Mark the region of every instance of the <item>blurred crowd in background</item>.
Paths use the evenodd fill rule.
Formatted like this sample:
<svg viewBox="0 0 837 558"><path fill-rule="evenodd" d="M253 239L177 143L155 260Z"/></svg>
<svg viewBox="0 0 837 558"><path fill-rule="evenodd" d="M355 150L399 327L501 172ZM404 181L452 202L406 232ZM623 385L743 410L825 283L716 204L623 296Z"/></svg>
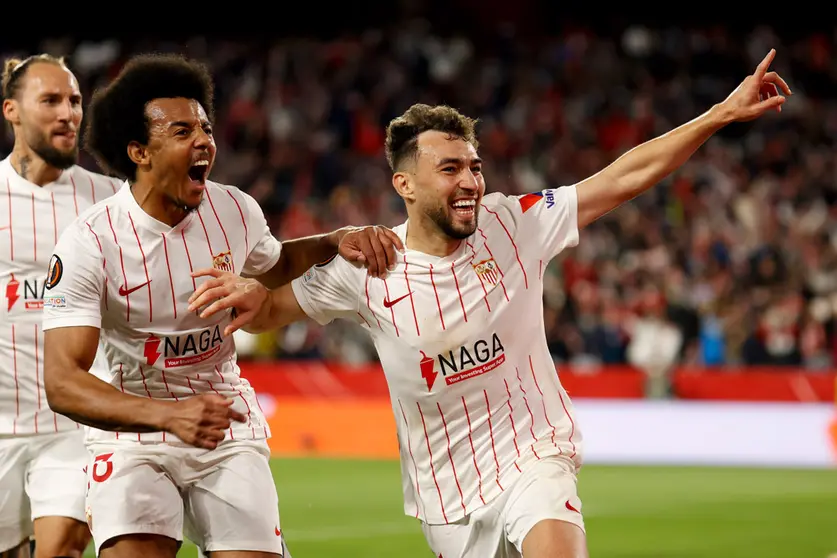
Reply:
<svg viewBox="0 0 837 558"><path fill-rule="evenodd" d="M725 98L773 46L778 52L774 66L795 93L780 113L752 123L731 125L711 139L675 176L584 230L578 247L568 251L549 265L545 291L547 337L556 361L578 367L617 363L662 369L677 363L703 365L793 365L815 370L831 367L837 358L837 172L834 141L837 137L837 104L832 100L837 71L837 33L782 38L766 27L741 34L718 28L628 27L612 33L592 33L580 28L533 39L507 28L473 40L448 33L438 36L426 21L417 19L324 41L314 39L143 41L44 41L38 49L66 55L88 101L94 88L108 81L131 53L174 50L207 61L215 76L218 158L211 179L240 187L259 201L277 238L288 239L351 224L396 225L405 219L402 201L393 191L383 152L385 125L415 102L449 104L478 119L487 190L515 194L574 183L598 171L627 150L694 117ZM241 348L251 358L314 358L355 363L374 361L375 351L363 330L338 321L325 327L307 321L258 338L241 337ZM11 136L0 137L0 156L11 151ZM82 165L95 169L95 163L83 153ZM31 54L10 49L3 56Z"/></svg>

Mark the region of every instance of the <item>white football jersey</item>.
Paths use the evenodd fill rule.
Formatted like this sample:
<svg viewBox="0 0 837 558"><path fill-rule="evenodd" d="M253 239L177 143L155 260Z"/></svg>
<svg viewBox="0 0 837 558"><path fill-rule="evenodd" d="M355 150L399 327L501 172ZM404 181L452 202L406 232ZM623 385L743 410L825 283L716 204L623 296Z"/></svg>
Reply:
<svg viewBox="0 0 837 558"><path fill-rule="evenodd" d="M81 213L97 202L113 195L121 184L120 180L91 172L77 165L63 171L56 181L39 187L18 175L8 157L0 162L0 290L0 421L0 435L52 433L80 428L77 423L52 411L48 406L43 386L43 331L41 326L45 280L52 251L62 232Z"/></svg>
<svg viewBox="0 0 837 558"><path fill-rule="evenodd" d="M405 512L432 524L453 522L497 497L531 463L550 455L563 455L581 465L581 437L570 401L560 381L546 343L542 305L543 269L556 254L578 243L576 187L561 187L514 198L495 193L484 196L477 230L448 257L437 257L407 249L387 279L372 279L340 257L314 267L291 284L302 309L321 325L339 317L353 321L369 331L375 343L389 387L400 446ZM394 229L406 244L407 222Z"/></svg>
<svg viewBox="0 0 837 558"><path fill-rule="evenodd" d="M127 394L154 399L176 400L203 393L216 393L234 400L233 407L247 416L247 423L234 423L227 433L227 439L268 439L269 429L251 385L240 376L233 337L223 335L224 327L231 321L230 312L219 313L206 320L199 317L197 312L188 312L188 300L198 285L209 277L194 278L191 271L212 267L254 277L271 269L279 259L282 244L272 236L258 202L237 188L208 182L201 206L173 228L153 218L138 206L127 181L116 195L84 212L61 236L54 252L47 280L43 329L89 325L100 329L101 343L111 372L102 379ZM147 442L179 442L175 436L164 432L136 434L107 432L89 428L87 441L127 438Z"/></svg>

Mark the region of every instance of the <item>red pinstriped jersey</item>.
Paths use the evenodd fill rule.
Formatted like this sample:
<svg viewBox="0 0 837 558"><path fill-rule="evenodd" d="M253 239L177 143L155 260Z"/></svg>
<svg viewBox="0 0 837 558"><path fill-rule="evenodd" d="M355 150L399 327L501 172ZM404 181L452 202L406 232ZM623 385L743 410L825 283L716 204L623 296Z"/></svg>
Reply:
<svg viewBox="0 0 837 558"><path fill-rule="evenodd" d="M59 239L48 274L43 329L88 325L100 329L100 339L110 369L103 379L126 394L153 399L177 400L203 393L217 393L233 399L233 408L247 416L247 423L235 423L226 434L228 439L266 439L271 433L250 383L240 376L233 338L222 335L231 312L218 313L207 320L188 310L188 300L204 277L195 279L191 271L210 267L254 277L268 271L279 259L282 244L272 236L257 201L238 189L209 182L199 207L173 228L153 218L140 208L126 182L116 195L81 214ZM89 429L88 440L131 439L142 441L180 442L168 433L122 434Z"/></svg>
<svg viewBox="0 0 837 558"><path fill-rule="evenodd" d="M76 217L97 202L113 195L121 184L117 179L90 172L77 165L63 171L55 182L39 186L20 177L7 158L0 162L0 435L52 433L80 428L77 423L52 411L48 406L43 386L43 331L41 326L44 288L50 256L60 236Z"/></svg>
<svg viewBox="0 0 837 558"><path fill-rule="evenodd" d="M291 284L302 309L321 325L340 317L358 323L372 335L388 383L400 447L405 512L429 523L450 523L486 504L503 492L527 466L548 455L564 455L581 466L580 435L571 403L559 379L546 343L542 304L544 267L556 254L578 243L576 187L563 187L517 197L491 194L484 197L480 211L478 229L448 257L436 257L407 249L386 279L372 279L340 257L314 267ZM405 243L409 222L394 228Z"/></svg>

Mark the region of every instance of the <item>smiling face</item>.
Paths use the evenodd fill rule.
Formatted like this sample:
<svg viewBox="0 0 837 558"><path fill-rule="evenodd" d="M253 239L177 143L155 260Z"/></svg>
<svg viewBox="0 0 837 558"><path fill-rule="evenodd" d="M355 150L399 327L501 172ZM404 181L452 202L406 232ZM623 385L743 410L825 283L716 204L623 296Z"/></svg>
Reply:
<svg viewBox="0 0 837 558"><path fill-rule="evenodd" d="M78 155L78 129L83 115L82 98L76 78L68 69L61 65L48 62L31 62L25 71L20 90L14 98L4 100L3 107L4 116L13 125L16 138L22 139L29 149L51 166L60 169L66 169L77 163Z"/></svg>
<svg viewBox="0 0 837 558"><path fill-rule="evenodd" d="M171 203L184 210L191 211L197 209L203 198L206 182L214 162L216 151L212 128L205 111L197 100L183 98L163 98L148 102L145 113L149 123L149 141L145 149L144 160L139 163L140 168L146 171L158 191Z"/></svg>
<svg viewBox="0 0 837 558"><path fill-rule="evenodd" d="M485 191L485 185L482 173L482 162L472 144L464 140L439 131L426 131L418 136L416 160L410 173L414 186L412 190L416 209L422 213L443 233L451 239L464 239L474 233L477 228L481 201Z"/></svg>

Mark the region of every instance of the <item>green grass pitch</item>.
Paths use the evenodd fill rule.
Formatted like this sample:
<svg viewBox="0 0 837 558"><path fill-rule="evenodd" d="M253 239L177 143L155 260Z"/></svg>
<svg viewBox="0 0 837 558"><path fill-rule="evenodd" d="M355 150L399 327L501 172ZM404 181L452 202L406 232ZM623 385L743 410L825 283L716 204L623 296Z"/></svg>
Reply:
<svg viewBox="0 0 837 558"><path fill-rule="evenodd" d="M695 467L620 467L587 465L580 472L579 488L587 527L589 548L592 558L826 558L837 551L837 470L791 470ZM274 459L271 464L278 489L283 530L293 558L324 557L358 558L365 557L432 558L416 520L402 514L399 469L396 461L305 459ZM195 547L187 542L177 556L197 557Z"/></svg>

